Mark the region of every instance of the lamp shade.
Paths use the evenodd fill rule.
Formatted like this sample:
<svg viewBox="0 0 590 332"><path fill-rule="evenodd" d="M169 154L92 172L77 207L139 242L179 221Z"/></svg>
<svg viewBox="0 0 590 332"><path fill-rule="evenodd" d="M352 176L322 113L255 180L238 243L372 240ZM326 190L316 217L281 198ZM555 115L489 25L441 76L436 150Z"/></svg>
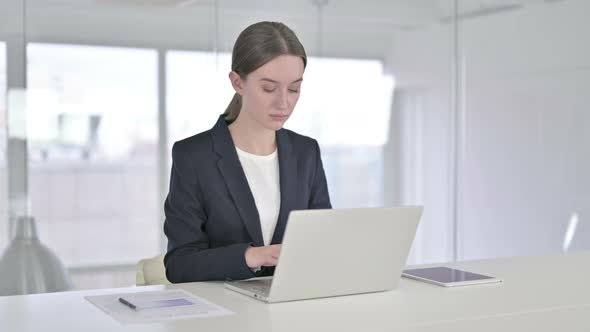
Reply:
<svg viewBox="0 0 590 332"><path fill-rule="evenodd" d="M37 236L34 217L26 216L17 218L16 232L14 237L0 259L0 296L41 293L63 291L71 288L71 281L59 259L45 246L40 242Z"/></svg>

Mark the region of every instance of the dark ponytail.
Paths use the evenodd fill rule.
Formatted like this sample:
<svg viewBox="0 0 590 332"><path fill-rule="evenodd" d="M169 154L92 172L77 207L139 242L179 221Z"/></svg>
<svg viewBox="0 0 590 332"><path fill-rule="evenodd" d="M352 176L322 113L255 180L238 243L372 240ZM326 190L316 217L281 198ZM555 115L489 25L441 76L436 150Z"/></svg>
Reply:
<svg viewBox="0 0 590 332"><path fill-rule="evenodd" d="M232 122L237 118L240 112L241 108L241 100L242 96L237 93L235 93L232 99L223 114L227 122L231 123Z"/></svg>

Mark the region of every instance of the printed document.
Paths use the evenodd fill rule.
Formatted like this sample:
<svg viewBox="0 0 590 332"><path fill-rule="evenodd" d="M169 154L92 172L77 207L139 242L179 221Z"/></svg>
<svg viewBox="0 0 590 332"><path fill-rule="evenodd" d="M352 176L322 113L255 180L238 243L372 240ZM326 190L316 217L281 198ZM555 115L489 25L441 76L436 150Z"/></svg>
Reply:
<svg viewBox="0 0 590 332"><path fill-rule="evenodd" d="M95 296L90 296L84 297L89 301L122 324L147 323L169 320L185 319L192 318L205 318L229 315L233 314L233 312L199 297L193 295L181 289L173 289L175 290L154 291L114 294Z"/></svg>

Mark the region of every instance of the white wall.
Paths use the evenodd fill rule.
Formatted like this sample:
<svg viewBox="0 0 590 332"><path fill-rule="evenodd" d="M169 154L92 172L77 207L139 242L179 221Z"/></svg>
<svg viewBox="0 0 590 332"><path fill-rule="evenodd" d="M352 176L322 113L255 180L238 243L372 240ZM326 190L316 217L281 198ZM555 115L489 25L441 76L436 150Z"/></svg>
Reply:
<svg viewBox="0 0 590 332"><path fill-rule="evenodd" d="M551 253L561 251L565 232L571 216L576 213L579 218L578 233L571 248L590 248L590 236L587 226L590 221L590 118L590 39L585 37L590 30L586 15L590 10L590 2L571 0L530 6L512 12L460 21L459 42L462 66L459 78L459 117L463 125L460 129L459 161L458 231L459 259L470 259L500 256ZM396 34L395 51L390 57L389 66L396 75L398 86L417 87L424 91L436 91L452 100L452 81L445 74L450 68L448 54L453 53L445 45L450 32L449 25L439 25L423 31ZM438 109L445 113L444 101L437 105L434 98L421 93L424 102L434 104L427 115L433 123L423 125L416 135L422 135L422 145L407 147L420 149L425 156L436 156L442 149L452 149L452 141L432 139L432 128L452 128L448 117L432 118ZM442 188L447 184L439 178L431 176L432 170L449 164L445 157L434 161L431 170L423 169L422 191L431 193L432 199L423 198L427 209L435 202L444 202L448 197ZM440 245L436 228L423 241L427 247ZM443 212L427 222L440 225L449 224Z"/></svg>
<svg viewBox="0 0 590 332"><path fill-rule="evenodd" d="M590 39L585 37L590 31L590 22L586 19L590 9L589 1L564 1L548 6L536 6L509 14L465 23L462 32L465 66L466 151L461 226L462 251L464 259L506 255L549 253L560 251L570 217L577 212L581 224L590 223L590 51ZM590 248L590 234L583 234L581 226L575 246Z"/></svg>
<svg viewBox="0 0 590 332"><path fill-rule="evenodd" d="M424 214L409 259L409 264L448 261L453 259L453 236L452 157L453 83L452 60L453 30L451 25L436 24L429 28L395 33L393 38L392 49L386 60L387 67L396 79L396 89L392 111L392 119L390 141L386 149L386 154L391 162L390 170L394 170L395 174L387 183L386 192L390 192L389 201L391 205L424 205Z"/></svg>
<svg viewBox="0 0 590 332"><path fill-rule="evenodd" d="M424 212L408 262L410 264L438 262L451 260L453 244L452 231L451 200L449 194L450 182L450 133L448 124L450 120L448 91L427 87L401 87L394 93L394 106L392 110L392 120L390 142L386 147L386 154L391 161L387 168L386 174L393 172L386 180L390 191L396 190L396 196L389 196L386 202L390 205L424 205Z"/></svg>

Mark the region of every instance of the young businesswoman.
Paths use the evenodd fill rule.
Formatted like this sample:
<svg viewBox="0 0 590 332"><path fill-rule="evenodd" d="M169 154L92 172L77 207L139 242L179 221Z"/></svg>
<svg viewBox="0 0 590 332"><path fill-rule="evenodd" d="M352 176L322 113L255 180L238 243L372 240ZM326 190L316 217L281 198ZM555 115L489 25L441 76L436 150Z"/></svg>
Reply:
<svg viewBox="0 0 590 332"><path fill-rule="evenodd" d="M259 276L272 275L278 260L288 215L291 210L331 208L327 185L317 142L313 139L282 128L292 113L300 94L303 75L307 60L305 50L292 30L283 24L275 22L259 22L248 27L240 34L234 46L232 56L232 70L228 76L236 93L229 105L212 129L175 143L172 150L173 160L169 193L165 203L165 216L164 230L168 240L168 250L164 260L168 280L175 283L210 280L243 279Z"/></svg>

